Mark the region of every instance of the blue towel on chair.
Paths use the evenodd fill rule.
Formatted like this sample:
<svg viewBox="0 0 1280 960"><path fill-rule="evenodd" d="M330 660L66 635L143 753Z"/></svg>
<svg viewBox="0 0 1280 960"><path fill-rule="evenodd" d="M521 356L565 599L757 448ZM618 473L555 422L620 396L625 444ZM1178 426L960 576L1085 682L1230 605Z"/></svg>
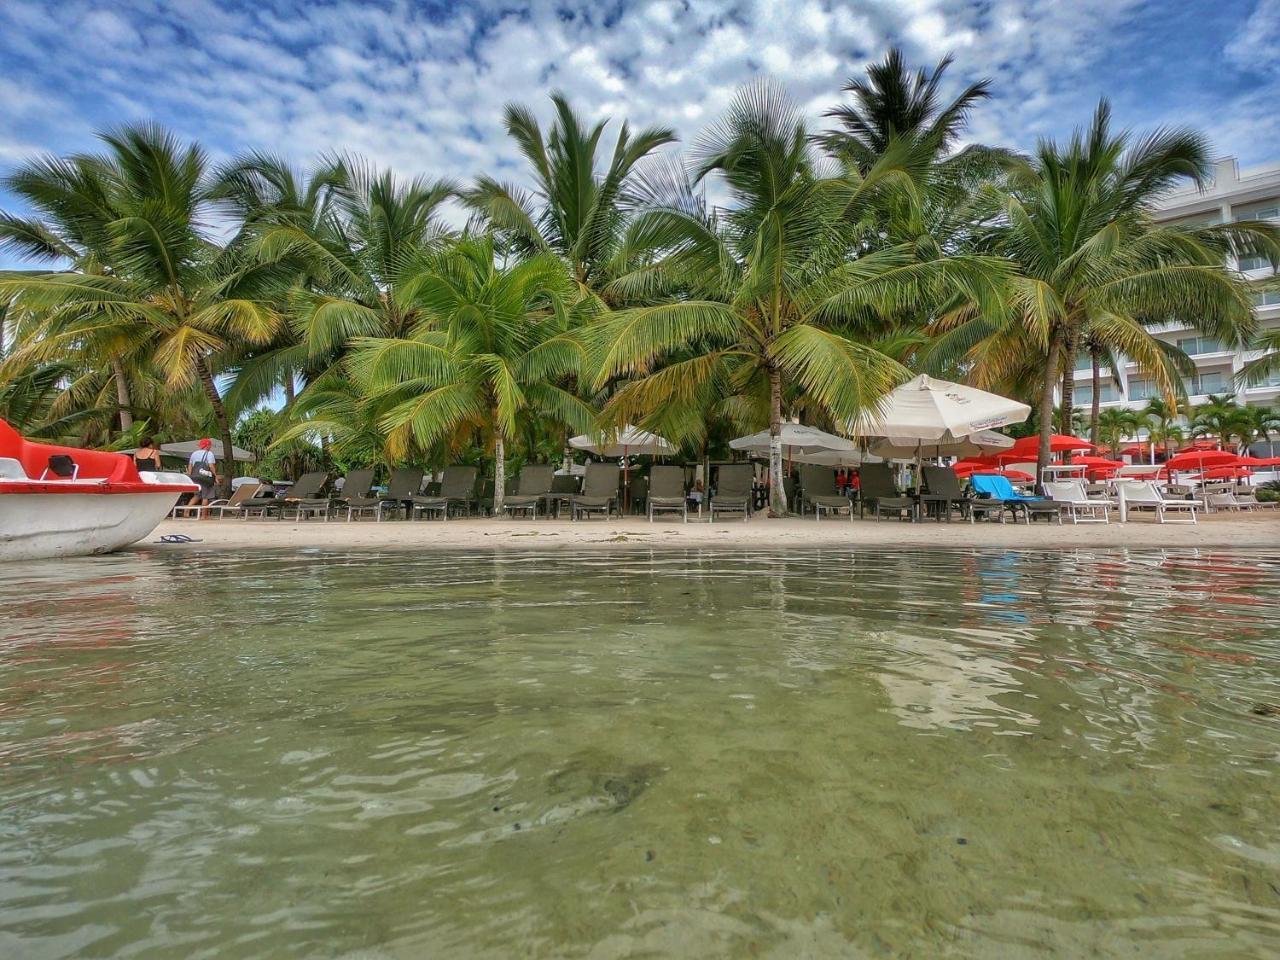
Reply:
<svg viewBox="0 0 1280 960"><path fill-rule="evenodd" d="M975 492L982 495L986 495L994 499L1013 503L1042 501L1046 498L1039 496L1028 496L1020 494L1015 491L1007 477L999 475L974 474L969 478Z"/></svg>

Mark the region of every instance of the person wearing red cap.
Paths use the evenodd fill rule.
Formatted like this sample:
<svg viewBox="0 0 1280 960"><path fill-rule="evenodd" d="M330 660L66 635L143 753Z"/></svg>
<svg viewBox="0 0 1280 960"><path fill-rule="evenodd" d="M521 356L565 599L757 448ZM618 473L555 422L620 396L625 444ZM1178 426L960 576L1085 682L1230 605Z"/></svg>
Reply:
<svg viewBox="0 0 1280 960"><path fill-rule="evenodd" d="M196 506L207 504L212 500L215 487L218 481L216 470L216 459L212 450L212 439L204 438L198 442L197 449L189 455L188 474L201 488L189 505Z"/></svg>

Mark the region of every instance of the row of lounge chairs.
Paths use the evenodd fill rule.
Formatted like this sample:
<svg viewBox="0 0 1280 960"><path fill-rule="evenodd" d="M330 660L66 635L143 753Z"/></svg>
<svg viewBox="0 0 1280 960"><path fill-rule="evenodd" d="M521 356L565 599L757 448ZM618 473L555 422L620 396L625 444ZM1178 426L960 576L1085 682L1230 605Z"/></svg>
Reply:
<svg viewBox="0 0 1280 960"><path fill-rule="evenodd" d="M898 491L890 464L863 464L859 472L861 487L857 499L838 492L833 468L802 464L800 471L801 509L820 521L824 515L873 516L915 521L923 518L1014 521L1108 522L1117 500L1092 494L1081 480L1046 481L1044 497L1019 494L1005 476L977 474L970 478L972 493L965 491L953 469L939 466L923 466L923 490L911 497ZM437 490L423 494L424 472L416 467L393 470L385 492L374 491L372 468L350 471L339 495L322 495L330 476L322 472L304 474L282 497L260 497L257 485L243 484L229 499L205 505L174 507L174 516L318 519L372 517L380 522L390 516L447 518L493 509L492 495L477 494L477 467L460 465L447 467ZM502 509L506 515L549 516L567 507L573 520L620 514L619 467L616 463L589 463L579 492L576 477L557 476L552 465L528 464L522 469L513 492L505 495ZM707 502L710 521L726 516L749 518L754 497L754 468L747 463L719 466L716 489ZM1195 521L1204 500L1166 498L1154 482L1134 480L1119 488L1126 511L1151 510L1159 522ZM682 466L656 465L650 470L644 508L651 523L661 513L677 513L687 522L690 506ZM1213 506L1248 510L1262 507L1254 498L1228 505L1221 492Z"/></svg>

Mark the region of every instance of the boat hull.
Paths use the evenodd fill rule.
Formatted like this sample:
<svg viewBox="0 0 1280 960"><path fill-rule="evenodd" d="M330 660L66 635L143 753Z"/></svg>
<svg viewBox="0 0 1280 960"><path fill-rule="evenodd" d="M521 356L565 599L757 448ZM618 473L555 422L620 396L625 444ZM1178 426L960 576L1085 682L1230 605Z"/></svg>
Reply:
<svg viewBox="0 0 1280 960"><path fill-rule="evenodd" d="M174 505L181 492L166 491L120 494L92 493L37 493L0 495L0 561L16 561L108 553L125 547L150 533Z"/></svg>

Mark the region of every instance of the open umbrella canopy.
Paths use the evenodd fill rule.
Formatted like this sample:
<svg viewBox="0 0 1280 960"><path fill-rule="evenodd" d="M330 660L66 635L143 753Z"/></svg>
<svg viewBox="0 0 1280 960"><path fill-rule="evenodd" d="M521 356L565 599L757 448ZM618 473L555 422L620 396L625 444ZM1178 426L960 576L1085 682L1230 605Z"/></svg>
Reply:
<svg viewBox="0 0 1280 960"><path fill-rule="evenodd" d="M1238 457L1236 463L1240 466L1255 468L1268 468L1280 466L1280 457L1261 458L1250 455Z"/></svg>
<svg viewBox="0 0 1280 960"><path fill-rule="evenodd" d="M951 456L967 457L1007 450L1013 446L1014 439L992 430L983 430L967 435L956 436L948 432L936 439L927 441L904 437L888 437L872 445L870 450L880 457L906 459L917 457L928 458Z"/></svg>
<svg viewBox="0 0 1280 960"><path fill-rule="evenodd" d="M788 422L781 425L780 436L785 455L797 460L800 455L834 451L851 452L856 451L856 445L848 439L806 425ZM764 455L769 454L771 437L768 430L730 440L730 447L735 450Z"/></svg>
<svg viewBox="0 0 1280 960"><path fill-rule="evenodd" d="M161 453L169 456L187 458L199 447L199 440L164 443L160 446ZM256 455L250 451L232 445L233 460L240 462L252 462L257 459ZM220 460L224 460L222 440L212 439L211 449L215 457ZM121 451L132 455L137 448Z"/></svg>
<svg viewBox="0 0 1280 960"><path fill-rule="evenodd" d="M952 465L952 469L961 477L967 476L977 472L998 472L1000 465L992 458L973 458L962 460Z"/></svg>
<svg viewBox="0 0 1280 960"><path fill-rule="evenodd" d="M1023 421L1029 416L1031 408L1026 404L969 386L920 375L893 390L875 412L857 421L855 431L859 436L893 438L896 443L904 439L912 441L936 441L948 435L957 438Z"/></svg>
<svg viewBox="0 0 1280 960"><path fill-rule="evenodd" d="M599 433L581 435L570 438L569 445L574 448L588 451L604 457L619 457L638 455L668 456L677 453L676 447L664 438L631 425L627 425L615 431L603 431Z"/></svg>
<svg viewBox="0 0 1280 960"><path fill-rule="evenodd" d="M1009 452L1000 455L1002 460L1010 461L1025 460L1036 460L1039 448L1039 436L1033 435L1017 439ZM1069 435L1054 434L1050 438L1050 453L1057 453L1090 451L1096 448L1089 441Z"/></svg>
<svg viewBox="0 0 1280 960"><path fill-rule="evenodd" d="M1252 469L1238 465L1227 465L1206 469L1195 478L1201 480L1233 480L1252 475Z"/></svg>
<svg viewBox="0 0 1280 960"><path fill-rule="evenodd" d="M1034 477L1030 474L1024 471L1007 468L999 471L1000 475L1004 476L1012 481L1026 483L1034 482Z"/></svg>
<svg viewBox="0 0 1280 960"><path fill-rule="evenodd" d="M1227 451L1211 449L1207 450L1191 450L1180 453L1166 461L1165 466L1169 471L1195 471L1202 470L1208 467L1234 465L1238 463L1239 459L1238 455Z"/></svg>

